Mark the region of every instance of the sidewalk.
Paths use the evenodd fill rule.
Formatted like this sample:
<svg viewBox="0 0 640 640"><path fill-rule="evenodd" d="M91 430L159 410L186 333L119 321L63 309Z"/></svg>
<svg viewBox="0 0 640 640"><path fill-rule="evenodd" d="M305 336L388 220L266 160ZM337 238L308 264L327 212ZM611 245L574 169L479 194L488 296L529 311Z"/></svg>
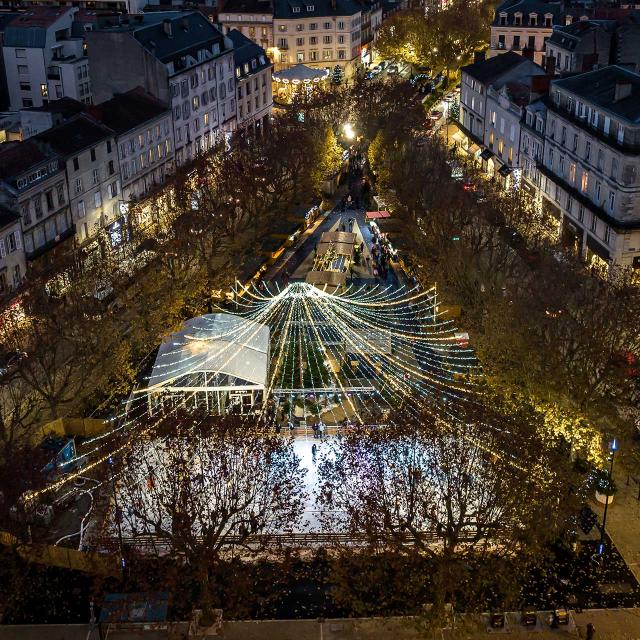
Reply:
<svg viewBox="0 0 640 640"><path fill-rule="evenodd" d="M627 472L619 467L614 473L614 477L618 490L614 497L614 501L609 505L607 517L606 530L615 546L636 578L640 583L640 502L637 498L639 489L638 484L631 480L627 486ZM591 506L601 524L604 506L594 501ZM640 631L637 636L640 640Z"/></svg>

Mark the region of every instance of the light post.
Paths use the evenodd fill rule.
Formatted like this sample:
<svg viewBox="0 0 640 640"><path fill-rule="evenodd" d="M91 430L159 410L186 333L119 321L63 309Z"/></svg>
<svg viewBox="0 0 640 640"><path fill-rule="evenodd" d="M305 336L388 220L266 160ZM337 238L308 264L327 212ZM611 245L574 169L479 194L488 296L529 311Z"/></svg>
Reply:
<svg viewBox="0 0 640 640"><path fill-rule="evenodd" d="M605 544L605 532L609 501L611 496L607 494L605 502L604 510L599 549L599 554L604 554ZM614 463L615 453L617 449L617 440L614 438L611 443L610 448L610 464L608 476L608 490L610 490L612 485L612 475Z"/></svg>

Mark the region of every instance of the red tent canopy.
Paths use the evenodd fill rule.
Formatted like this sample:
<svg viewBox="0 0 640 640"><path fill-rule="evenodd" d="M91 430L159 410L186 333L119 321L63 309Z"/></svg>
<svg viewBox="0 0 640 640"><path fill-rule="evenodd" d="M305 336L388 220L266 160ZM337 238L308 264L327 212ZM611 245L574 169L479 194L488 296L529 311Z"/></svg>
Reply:
<svg viewBox="0 0 640 640"><path fill-rule="evenodd" d="M391 217L390 213L387 211L369 211L371 212L366 212L366 217L368 220L372 220Z"/></svg>

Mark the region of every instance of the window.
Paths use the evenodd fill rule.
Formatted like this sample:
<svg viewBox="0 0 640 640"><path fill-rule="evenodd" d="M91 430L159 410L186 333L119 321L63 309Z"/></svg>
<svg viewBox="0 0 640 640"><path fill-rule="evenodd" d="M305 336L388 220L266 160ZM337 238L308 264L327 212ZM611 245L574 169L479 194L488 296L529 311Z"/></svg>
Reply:
<svg viewBox="0 0 640 640"><path fill-rule="evenodd" d="M611 178L616 179L618 174L618 162L617 158L613 157L611 163L611 170L610 174Z"/></svg>
<svg viewBox="0 0 640 640"><path fill-rule="evenodd" d="M317 37L313 36L309 38L309 44L312 45L317 45Z"/></svg>
<svg viewBox="0 0 640 640"><path fill-rule="evenodd" d="M498 153L501 154L502 154L504 147L504 141L501 137L498 142Z"/></svg>
<svg viewBox="0 0 640 640"><path fill-rule="evenodd" d="M6 236L6 241L7 253L11 253L17 250L18 246L17 236L14 231Z"/></svg>
<svg viewBox="0 0 640 640"><path fill-rule="evenodd" d="M573 138L572 151L575 152L577 151L578 143L578 135L576 134L574 134Z"/></svg>
<svg viewBox="0 0 640 640"><path fill-rule="evenodd" d="M209 114L210 113L206 112L203 117L204 126L208 126L209 122Z"/></svg>
<svg viewBox="0 0 640 640"><path fill-rule="evenodd" d="M623 144L624 142L624 135L625 131L624 127L620 126L618 126L617 140L618 144Z"/></svg>
<svg viewBox="0 0 640 640"><path fill-rule="evenodd" d="M76 180L75 187L75 193L78 194L82 193L83 189L82 180L81 178L77 178Z"/></svg>
<svg viewBox="0 0 640 640"><path fill-rule="evenodd" d="M114 163L112 160L108 162L108 171L109 175L113 175L115 172Z"/></svg>
<svg viewBox="0 0 640 640"><path fill-rule="evenodd" d="M330 50L325 49L324 51L323 49L323 59L326 60L330 60L332 57L332 50L328 49Z"/></svg>
<svg viewBox="0 0 640 640"><path fill-rule="evenodd" d="M33 107L33 101L32 99L24 98L22 100L22 105L24 108L28 108Z"/></svg>
<svg viewBox="0 0 640 640"><path fill-rule="evenodd" d="M601 184L600 182L596 182L595 189L595 199L598 204L600 203L601 189Z"/></svg>
<svg viewBox="0 0 640 640"><path fill-rule="evenodd" d="M576 164L574 163L570 163L569 168L569 180L571 184L575 184L576 176Z"/></svg>
<svg viewBox="0 0 640 640"><path fill-rule="evenodd" d="M316 51L310 51L309 54L309 60L312 61L317 61L318 59L318 52Z"/></svg>
<svg viewBox="0 0 640 640"><path fill-rule="evenodd" d="M590 141L586 141L585 146L585 159L588 160L590 159L591 148L591 144Z"/></svg>
<svg viewBox="0 0 640 640"><path fill-rule="evenodd" d="M313 12L315 9L314 5L310 4L312 5L307 5L306 8L307 12Z"/></svg>
<svg viewBox="0 0 640 640"><path fill-rule="evenodd" d="M111 141L109 140L107 140L106 144L107 152L108 154L112 152L112 148Z"/></svg>
<svg viewBox="0 0 640 640"><path fill-rule="evenodd" d="M94 194L94 202L95 208L98 208L102 206L102 202L101 193L100 191L96 191Z"/></svg>
<svg viewBox="0 0 640 640"><path fill-rule="evenodd" d="M338 21L337 26L337 27L339 30L343 30L345 29L345 25L344 21Z"/></svg>
<svg viewBox="0 0 640 640"><path fill-rule="evenodd" d="M583 223L584 221L584 208L581 204L579 207L578 214L578 218L579 222Z"/></svg>
<svg viewBox="0 0 640 640"><path fill-rule="evenodd" d="M64 190L64 185L63 183L59 183L56 187L58 201L59 205L63 205L66 202Z"/></svg>
<svg viewBox="0 0 640 640"><path fill-rule="evenodd" d="M302 47L303 45L304 47L304 38L296 38L296 46Z"/></svg>
<svg viewBox="0 0 640 640"><path fill-rule="evenodd" d="M518 35L514 35L513 40L513 49L518 50L521 48L520 45L520 36Z"/></svg>
<svg viewBox="0 0 640 640"><path fill-rule="evenodd" d="M324 35L326 36L323 36L323 44L331 44L332 40L332 36L328 35Z"/></svg>
<svg viewBox="0 0 640 640"><path fill-rule="evenodd" d="M18 59L22 59L26 58L26 49L20 48L21 49L17 48L15 50L15 57Z"/></svg>
<svg viewBox="0 0 640 640"><path fill-rule="evenodd" d="M341 60L345 60L346 58L346 51L342 49L338 50L338 59Z"/></svg>
<svg viewBox="0 0 640 640"><path fill-rule="evenodd" d="M342 35L338 35L337 38L338 44L344 44L345 40L345 37Z"/></svg>
<svg viewBox="0 0 640 640"><path fill-rule="evenodd" d="M217 97L217 89L214 85L214 87L210 88L209 92L211 101L215 101Z"/></svg>
<svg viewBox="0 0 640 640"><path fill-rule="evenodd" d="M286 32L287 30L287 26L285 25L279 25L279 31L282 32Z"/></svg>
<svg viewBox="0 0 640 640"><path fill-rule="evenodd" d="M41 96L44 98L48 98L48 85L46 84L41 84L40 86Z"/></svg>
<svg viewBox="0 0 640 640"><path fill-rule="evenodd" d="M196 73L190 76L190 86L192 89L197 87L199 83L198 74Z"/></svg>
<svg viewBox="0 0 640 640"><path fill-rule="evenodd" d="M92 180L94 185L100 184L99 183L99 170L98 168L94 168L92 172Z"/></svg>
<svg viewBox="0 0 640 640"><path fill-rule="evenodd" d="M611 121L610 117L606 116L605 115L603 130L606 135L608 135L610 131L610 127Z"/></svg>
<svg viewBox="0 0 640 640"><path fill-rule="evenodd" d="M500 34L498 37L498 48L500 49L504 49L505 47L505 36L504 34Z"/></svg>
<svg viewBox="0 0 640 640"><path fill-rule="evenodd" d="M192 109L195 111L199 108L200 104L200 100L198 95L192 97Z"/></svg>
<svg viewBox="0 0 640 640"><path fill-rule="evenodd" d="M300 7L296 6L295 5L292 9L292 12L295 13L300 13Z"/></svg>
<svg viewBox="0 0 640 640"><path fill-rule="evenodd" d="M325 22L324 25L324 29L326 30L330 30L331 28L331 23L329 22Z"/></svg>
<svg viewBox="0 0 640 640"><path fill-rule="evenodd" d="M42 210L41 199L40 194L33 199L34 210L35 216L38 220L42 217Z"/></svg>
<svg viewBox="0 0 640 640"><path fill-rule="evenodd" d="M54 209L54 205L53 192L54 191L50 190L45 193L45 198L48 212Z"/></svg>
<svg viewBox="0 0 640 640"><path fill-rule="evenodd" d="M309 30L316 30L317 28L317 23L310 23L309 26Z"/></svg>
<svg viewBox="0 0 640 640"><path fill-rule="evenodd" d="M596 233L597 229L597 224L598 220L596 214L592 212L591 219L591 223L590 228L593 233Z"/></svg>
<svg viewBox="0 0 640 640"><path fill-rule="evenodd" d="M303 63L304 61L304 53L302 52L297 52L296 57L298 63Z"/></svg>
<svg viewBox="0 0 640 640"><path fill-rule="evenodd" d="M77 212L78 218L83 218L85 215L85 205L83 200L79 200L77 204Z"/></svg>
<svg viewBox="0 0 640 640"><path fill-rule="evenodd" d="M582 192L586 193L588 190L589 176L587 171L583 171L581 181L581 188Z"/></svg>
<svg viewBox="0 0 640 640"><path fill-rule="evenodd" d="M610 213L614 213L615 199L615 192L613 191L609 191L608 200L608 206Z"/></svg>
<svg viewBox="0 0 640 640"><path fill-rule="evenodd" d="M563 126L561 132L561 144L564 146L566 143L566 135L567 131L565 126Z"/></svg>
<svg viewBox="0 0 640 640"><path fill-rule="evenodd" d="M300 23L296 25L296 30L299 32L304 30L304 24L302 23Z"/></svg>
<svg viewBox="0 0 640 640"><path fill-rule="evenodd" d="M79 161L78 157L74 157L72 163L73 161L73 167L74 171L78 171L79 169Z"/></svg>
<svg viewBox="0 0 640 640"><path fill-rule="evenodd" d="M608 225L605 228L604 237L604 241L608 246L611 242L611 229Z"/></svg>
<svg viewBox="0 0 640 640"><path fill-rule="evenodd" d="M118 195L118 182L116 181L109 185L109 194L112 199Z"/></svg>
<svg viewBox="0 0 640 640"><path fill-rule="evenodd" d="M18 65L17 70L18 68L18 73L22 75L27 75L29 72L28 66L26 65Z"/></svg>

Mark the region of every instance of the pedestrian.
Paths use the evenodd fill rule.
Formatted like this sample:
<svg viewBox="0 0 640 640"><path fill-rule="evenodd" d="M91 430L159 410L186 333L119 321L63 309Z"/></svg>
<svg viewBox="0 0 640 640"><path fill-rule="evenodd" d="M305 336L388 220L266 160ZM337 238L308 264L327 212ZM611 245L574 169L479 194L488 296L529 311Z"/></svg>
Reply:
<svg viewBox="0 0 640 640"><path fill-rule="evenodd" d="M591 622L587 624L586 631L586 640L593 640L595 636L595 627Z"/></svg>
<svg viewBox="0 0 640 640"><path fill-rule="evenodd" d="M325 425L324 424L321 420L318 426L319 436L322 441L323 438Z"/></svg>
<svg viewBox="0 0 640 640"><path fill-rule="evenodd" d="M292 421L290 420L289 419L288 424L290 434L293 434L294 429L294 425Z"/></svg>
<svg viewBox="0 0 640 640"><path fill-rule="evenodd" d="M360 244L360 252L363 253L364 251L364 242L363 240Z"/></svg>
<svg viewBox="0 0 640 640"><path fill-rule="evenodd" d="M318 424L316 423L315 422L312 426L313 433L313 437L316 438L318 437Z"/></svg>
<svg viewBox="0 0 640 640"><path fill-rule="evenodd" d="M281 433L281 423L277 423L276 426L276 433L279 434Z"/></svg>
<svg viewBox="0 0 640 640"><path fill-rule="evenodd" d="M317 452L317 445L314 443L312 446L312 459L315 464Z"/></svg>

